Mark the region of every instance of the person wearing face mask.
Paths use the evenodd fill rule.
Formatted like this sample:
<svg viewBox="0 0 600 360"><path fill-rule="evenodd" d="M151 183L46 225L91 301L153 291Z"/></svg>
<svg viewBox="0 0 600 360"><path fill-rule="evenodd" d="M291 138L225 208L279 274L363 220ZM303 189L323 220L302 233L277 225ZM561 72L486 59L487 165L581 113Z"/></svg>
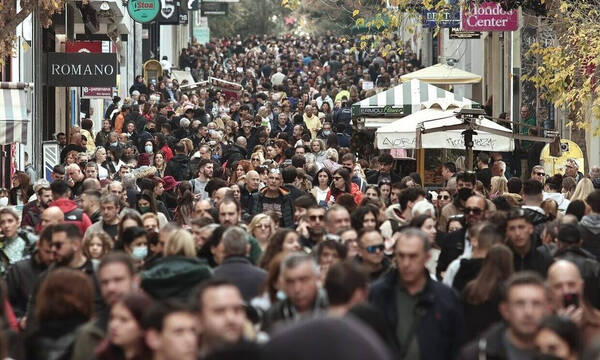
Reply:
<svg viewBox="0 0 600 360"><path fill-rule="evenodd" d="M124 230L121 239L124 251L131 256L134 261L139 268L143 267L144 260L148 254L148 236L146 231L143 227L136 226L130 227Z"/></svg>
<svg viewBox="0 0 600 360"><path fill-rule="evenodd" d="M148 213L153 213L157 214L159 221L159 226L165 225L168 221L166 215L158 211L157 208L156 201L153 194L152 190L142 190L138 197L136 204L136 210L142 215Z"/></svg>
<svg viewBox="0 0 600 360"><path fill-rule="evenodd" d="M323 123L323 127L322 128L317 134L317 139L322 139L320 140L326 141L328 138L332 133L332 123L327 121Z"/></svg>

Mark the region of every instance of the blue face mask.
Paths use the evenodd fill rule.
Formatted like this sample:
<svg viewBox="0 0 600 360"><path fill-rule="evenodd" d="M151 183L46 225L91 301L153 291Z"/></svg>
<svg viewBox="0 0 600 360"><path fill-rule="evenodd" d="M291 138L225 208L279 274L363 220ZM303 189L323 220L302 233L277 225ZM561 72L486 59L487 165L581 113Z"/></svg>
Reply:
<svg viewBox="0 0 600 360"><path fill-rule="evenodd" d="M153 146L149 145L145 146L145 149L146 153L152 153L153 151Z"/></svg>
<svg viewBox="0 0 600 360"><path fill-rule="evenodd" d="M148 253L148 249L147 246L137 246L139 247L134 247L131 255L134 260L142 260L146 257Z"/></svg>
<svg viewBox="0 0 600 360"><path fill-rule="evenodd" d="M114 142L109 144L111 145L109 146L113 146L116 147L118 144L118 142Z"/></svg>

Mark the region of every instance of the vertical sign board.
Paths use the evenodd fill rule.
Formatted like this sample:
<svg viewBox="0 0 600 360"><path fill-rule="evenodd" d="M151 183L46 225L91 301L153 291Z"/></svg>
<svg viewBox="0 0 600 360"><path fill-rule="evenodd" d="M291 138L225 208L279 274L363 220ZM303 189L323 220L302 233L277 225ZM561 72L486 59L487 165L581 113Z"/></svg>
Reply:
<svg viewBox="0 0 600 360"><path fill-rule="evenodd" d="M52 181L51 174L54 166L60 163L60 156L58 143L55 141L46 141L42 143L43 161L43 178L50 182Z"/></svg>
<svg viewBox="0 0 600 360"><path fill-rule="evenodd" d="M161 7L160 12L157 18L158 23L161 25L176 25L180 23L180 13L179 15L180 6L179 1L173 0L161 0Z"/></svg>
<svg viewBox="0 0 600 360"><path fill-rule="evenodd" d="M463 10L461 16L461 29L467 31L514 31L518 29L518 10L512 9L514 10L505 11L498 2L484 2L480 4L473 3L468 10Z"/></svg>
<svg viewBox="0 0 600 360"><path fill-rule="evenodd" d="M207 17L201 16L194 16L194 20L193 35L200 44L207 44L210 40L210 30L208 26L208 21Z"/></svg>

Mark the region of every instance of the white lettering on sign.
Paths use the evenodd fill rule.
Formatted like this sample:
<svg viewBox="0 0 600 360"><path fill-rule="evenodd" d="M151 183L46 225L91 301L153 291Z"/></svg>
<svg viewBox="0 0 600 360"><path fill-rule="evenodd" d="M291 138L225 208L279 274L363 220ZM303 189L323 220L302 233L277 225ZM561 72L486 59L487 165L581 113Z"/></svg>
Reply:
<svg viewBox="0 0 600 360"><path fill-rule="evenodd" d="M113 65L84 65L66 64L62 65L56 64L51 64L51 75L72 75L91 76L110 75L114 75L115 70Z"/></svg>

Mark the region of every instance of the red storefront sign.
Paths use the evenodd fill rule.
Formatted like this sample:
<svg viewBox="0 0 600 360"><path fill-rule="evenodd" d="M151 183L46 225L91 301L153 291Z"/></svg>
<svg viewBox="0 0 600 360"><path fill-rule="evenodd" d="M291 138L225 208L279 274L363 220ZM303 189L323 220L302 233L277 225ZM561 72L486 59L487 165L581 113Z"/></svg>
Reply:
<svg viewBox="0 0 600 360"><path fill-rule="evenodd" d="M113 88L109 87L82 87L81 90L81 97L84 98L102 98L111 99L113 96Z"/></svg>
<svg viewBox="0 0 600 360"><path fill-rule="evenodd" d="M480 4L473 3L470 8L462 11L461 20L461 29L467 31L514 31L518 29L518 11L516 10L504 11L499 2L485 2Z"/></svg>

